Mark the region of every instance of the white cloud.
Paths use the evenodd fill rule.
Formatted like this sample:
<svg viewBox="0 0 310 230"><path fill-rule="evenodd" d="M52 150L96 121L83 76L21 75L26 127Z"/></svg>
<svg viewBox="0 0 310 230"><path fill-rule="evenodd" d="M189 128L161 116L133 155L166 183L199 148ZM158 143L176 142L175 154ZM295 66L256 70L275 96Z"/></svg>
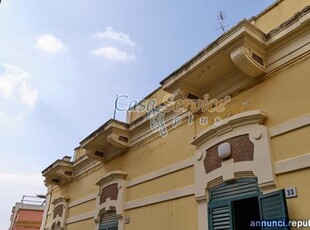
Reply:
<svg viewBox="0 0 310 230"><path fill-rule="evenodd" d="M129 35L122 32L117 32L112 29L112 27L107 27L105 31L103 32L97 32L93 35L96 37L102 39L106 39L115 41L132 46L135 46L135 43L131 40Z"/></svg>
<svg viewBox="0 0 310 230"><path fill-rule="evenodd" d="M134 54L130 54L124 51L117 49L119 48L108 46L110 47L105 47L96 49L91 51L92 54L94 55L103 57L108 60L118 62L124 62L137 60Z"/></svg>
<svg viewBox="0 0 310 230"><path fill-rule="evenodd" d="M37 100L38 94L38 90L33 90L26 82L22 82L20 88L20 98L21 102L29 108L32 109L35 107Z"/></svg>
<svg viewBox="0 0 310 230"><path fill-rule="evenodd" d="M37 36L37 41L35 45L36 48L44 51L48 53L57 53L65 50L66 48L60 40L54 36L50 34L43 34L38 37Z"/></svg>
<svg viewBox="0 0 310 230"><path fill-rule="evenodd" d="M32 110L35 106L37 102L38 96L38 90L33 88L30 83L31 78L30 74L26 72L15 66L3 63L1 64L4 69L4 73L0 74L0 125L6 125L13 124L18 121L22 120L27 111Z"/></svg>

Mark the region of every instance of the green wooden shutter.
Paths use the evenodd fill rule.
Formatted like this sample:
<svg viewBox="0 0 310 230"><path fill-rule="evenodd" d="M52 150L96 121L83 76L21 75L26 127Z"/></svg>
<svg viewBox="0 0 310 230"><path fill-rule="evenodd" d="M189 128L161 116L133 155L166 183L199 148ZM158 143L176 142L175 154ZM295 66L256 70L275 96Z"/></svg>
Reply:
<svg viewBox="0 0 310 230"><path fill-rule="evenodd" d="M259 196L260 213L261 217L262 225L262 229L267 230L271 229L274 230L288 230L291 228L289 227L284 227L280 226L276 227L275 226L271 226L274 222L271 221L278 221L283 223L287 223L289 219L288 214L286 200L285 193L284 189L278 191Z"/></svg>
<svg viewBox="0 0 310 230"><path fill-rule="evenodd" d="M222 183L221 185L217 186L210 190L210 201L208 206L209 212L208 216L209 224L209 229L214 230L232 230L234 221L232 211L232 201L238 199L249 197L258 196L259 192L256 178L243 178L236 181Z"/></svg>
<svg viewBox="0 0 310 230"><path fill-rule="evenodd" d="M231 207L230 202L226 202L222 203L216 202L217 203L213 203L209 204L209 228L213 230L231 230L232 228Z"/></svg>
<svg viewBox="0 0 310 230"><path fill-rule="evenodd" d="M100 219L100 223L99 230L117 230L118 228L118 220L116 215L116 211L110 211L103 214Z"/></svg>
<svg viewBox="0 0 310 230"><path fill-rule="evenodd" d="M257 196L258 194L258 188L256 179L239 179L239 180L231 182L223 183L222 185L218 186L211 190L211 201L228 199L232 200L241 197L245 198L246 196L250 197L251 196Z"/></svg>

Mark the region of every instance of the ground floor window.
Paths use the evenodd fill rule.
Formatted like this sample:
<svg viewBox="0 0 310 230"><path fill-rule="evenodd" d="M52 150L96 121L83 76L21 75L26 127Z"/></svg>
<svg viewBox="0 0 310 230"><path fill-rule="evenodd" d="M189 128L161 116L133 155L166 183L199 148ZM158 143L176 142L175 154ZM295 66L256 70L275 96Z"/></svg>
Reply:
<svg viewBox="0 0 310 230"><path fill-rule="evenodd" d="M103 214L100 219L100 221L99 230L118 230L118 222L116 212L115 210L111 210L104 213Z"/></svg>
<svg viewBox="0 0 310 230"><path fill-rule="evenodd" d="M273 230L280 229L282 230L290 228L284 225L288 222L288 216L285 196L284 191L281 190L264 195L260 192L256 179L240 179L235 181L224 183L210 190L210 200L208 207L209 229L214 230L220 229L223 230L257 230L262 229L266 230L273 229Z"/></svg>

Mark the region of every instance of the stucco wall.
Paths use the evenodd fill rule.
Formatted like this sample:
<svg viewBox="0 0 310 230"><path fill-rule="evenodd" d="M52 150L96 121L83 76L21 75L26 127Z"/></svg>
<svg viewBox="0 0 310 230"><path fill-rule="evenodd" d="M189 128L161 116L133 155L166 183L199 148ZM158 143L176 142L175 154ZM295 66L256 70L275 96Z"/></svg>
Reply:
<svg viewBox="0 0 310 230"><path fill-rule="evenodd" d="M285 66L281 70L266 76L253 86L233 95L231 100L225 107L225 111L221 113L197 113L193 124L189 125L185 122L170 130L168 136L164 137L156 136L131 148L127 153L77 177L70 183L52 191L52 199L62 196L70 197L70 203L81 203L76 205L69 205L68 217L71 221L67 225L68 230L73 230L95 229L95 224L92 212L96 209L96 197L99 193L99 187L95 184L109 172L120 170L127 173L126 182L134 184L121 189L125 190L124 218L129 216L130 220L123 228L127 230L136 229L150 230L161 229L177 230L188 229L194 230L198 228L198 220L207 216L198 216L198 204L194 196L194 190L181 197L170 198L165 194L174 195L173 191L194 185L195 179L193 163L171 172L169 170L184 161L189 160L195 160L196 147L190 144L194 138L205 132L217 116L225 119L246 111L259 110L265 113L268 118L264 124L268 129L268 133L273 128L280 125L285 125L287 122L310 114L309 100L310 96L310 80L309 76L310 56L299 60L292 65ZM302 169L297 166L298 170L286 172L275 173L276 190L296 185L298 192L298 197L287 200L290 217L294 219L304 219L309 218L309 200L308 195L310 191L309 176L309 169ZM300 128L296 128L280 135L270 136L272 165L276 165L280 161L287 160L310 153L310 125ZM310 1L300 0L293 1L287 0L280 2L270 10L259 16L255 22L258 27L264 31L268 31L290 17L298 10L303 8ZM160 89L149 97L161 100L165 93ZM145 131L142 127L132 131L132 135L143 136ZM150 204L131 206L127 204L147 199ZM207 116L209 123L205 125L200 125L198 120ZM54 208L50 206L48 223L52 222L51 215ZM153 196L160 196L161 201L150 201ZM135 120L138 115L131 115L130 121ZM147 174L151 179L144 179ZM140 183L134 181L141 178Z"/></svg>
<svg viewBox="0 0 310 230"><path fill-rule="evenodd" d="M280 0L276 5L269 10L268 10L257 18L256 18L254 22L256 26L262 30L263 32L267 33L269 32L285 21L294 16L295 13L301 10L306 6L310 4L309 0Z"/></svg>

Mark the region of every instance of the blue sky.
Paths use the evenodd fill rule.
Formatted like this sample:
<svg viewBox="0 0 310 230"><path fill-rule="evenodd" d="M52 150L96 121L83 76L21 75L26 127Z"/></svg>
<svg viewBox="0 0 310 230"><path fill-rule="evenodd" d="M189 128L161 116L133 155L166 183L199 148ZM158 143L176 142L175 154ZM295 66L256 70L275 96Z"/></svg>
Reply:
<svg viewBox="0 0 310 230"><path fill-rule="evenodd" d="M81 140L102 124L113 116L113 105L116 94L126 94L132 99L140 99L158 87L161 80L215 39L221 34L217 18L219 11L223 11L227 17L226 22L230 28L243 18L248 18L258 13L273 2L272 0L219 0L215 1L201 0L188 1L140 0L91 0L87 1L59 0L50 1L28 0L3 0L0 6L0 166L0 229L8 229L10 212L15 202L21 199L23 194L32 195L41 194L46 192L40 172L55 160L66 155L71 155ZM125 120L125 113L117 113L117 119Z"/></svg>

